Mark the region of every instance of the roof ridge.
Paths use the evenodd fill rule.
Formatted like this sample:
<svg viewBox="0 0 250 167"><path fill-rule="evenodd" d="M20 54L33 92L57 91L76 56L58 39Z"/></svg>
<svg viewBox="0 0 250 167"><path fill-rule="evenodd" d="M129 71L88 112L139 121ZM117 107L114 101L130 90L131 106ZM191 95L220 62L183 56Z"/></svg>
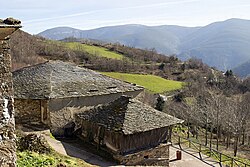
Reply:
<svg viewBox="0 0 250 167"><path fill-rule="evenodd" d="M47 61L40 63L28 66L23 67L12 72L18 72L28 68L30 68L42 65L42 64L46 64L50 62L52 60L47 60Z"/></svg>

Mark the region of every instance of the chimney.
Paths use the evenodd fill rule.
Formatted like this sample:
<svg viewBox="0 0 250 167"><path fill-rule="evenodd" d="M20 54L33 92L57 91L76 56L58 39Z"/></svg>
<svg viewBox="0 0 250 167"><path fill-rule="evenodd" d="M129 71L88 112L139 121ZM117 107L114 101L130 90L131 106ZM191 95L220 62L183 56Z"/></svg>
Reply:
<svg viewBox="0 0 250 167"><path fill-rule="evenodd" d="M0 149L0 166L15 167L16 165L16 149L15 136L14 131L15 131L14 108L13 104L14 102L14 95L12 82L11 65L11 59L9 43L9 36L15 31L21 27L20 24L21 22L12 18L8 18L4 20L0 20Z"/></svg>

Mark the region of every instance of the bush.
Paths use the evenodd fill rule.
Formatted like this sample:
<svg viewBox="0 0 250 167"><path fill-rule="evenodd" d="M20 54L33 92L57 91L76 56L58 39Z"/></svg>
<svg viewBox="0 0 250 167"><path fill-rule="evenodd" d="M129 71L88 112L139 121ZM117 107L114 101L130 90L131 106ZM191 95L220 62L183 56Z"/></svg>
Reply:
<svg viewBox="0 0 250 167"><path fill-rule="evenodd" d="M51 151L51 149L45 139L42 135L34 134L29 134L25 136L20 138L17 143L17 149L21 151L31 151L39 153L50 153Z"/></svg>

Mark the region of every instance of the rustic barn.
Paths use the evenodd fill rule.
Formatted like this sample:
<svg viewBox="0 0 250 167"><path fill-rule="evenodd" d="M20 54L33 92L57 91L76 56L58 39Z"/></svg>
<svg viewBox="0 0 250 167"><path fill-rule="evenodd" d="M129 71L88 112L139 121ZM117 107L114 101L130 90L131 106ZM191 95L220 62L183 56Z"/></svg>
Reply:
<svg viewBox="0 0 250 167"><path fill-rule="evenodd" d="M75 125L73 122L75 113L86 110L86 108L100 104L108 103L118 98L122 95L136 96L144 89L138 86L108 77L101 74L85 68L81 68L72 64L59 61L49 61L44 63L24 68L13 72L13 80L14 84L16 120L17 123L40 124L42 123L49 126L54 135L65 135L66 131L64 130Z"/></svg>
<svg viewBox="0 0 250 167"><path fill-rule="evenodd" d="M169 146L167 142L169 138L169 128L175 124L181 123L183 121L171 116L156 110L149 106L127 96L123 96L105 105L100 105L85 112L77 114L76 118L78 127L80 127L80 137L86 141L96 145L98 149L102 149L112 154L114 158L122 164L129 165L150 165L155 164L168 166L169 160Z"/></svg>

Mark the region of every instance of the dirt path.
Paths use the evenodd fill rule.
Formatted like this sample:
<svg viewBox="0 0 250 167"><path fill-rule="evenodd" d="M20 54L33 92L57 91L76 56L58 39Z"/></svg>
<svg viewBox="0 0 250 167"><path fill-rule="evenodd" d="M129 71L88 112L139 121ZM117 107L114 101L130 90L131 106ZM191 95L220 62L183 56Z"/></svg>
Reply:
<svg viewBox="0 0 250 167"><path fill-rule="evenodd" d="M107 161L99 156L96 155L86 151L82 148L78 147L75 147L74 145L64 142L59 141L51 138L48 136L45 137L51 147L56 151L64 155L69 155L67 156L75 157L81 159L90 164L104 167L109 166L113 166L117 164L115 164Z"/></svg>
<svg viewBox="0 0 250 167"><path fill-rule="evenodd" d="M175 160L176 158L176 151L179 150L180 150L178 145L175 145L170 147L170 167L212 167L220 167L220 164L216 162L216 161L205 155L201 154L203 160L200 160L199 157L200 157L198 152L195 152L193 149L187 148L184 147L182 153L182 160Z"/></svg>

